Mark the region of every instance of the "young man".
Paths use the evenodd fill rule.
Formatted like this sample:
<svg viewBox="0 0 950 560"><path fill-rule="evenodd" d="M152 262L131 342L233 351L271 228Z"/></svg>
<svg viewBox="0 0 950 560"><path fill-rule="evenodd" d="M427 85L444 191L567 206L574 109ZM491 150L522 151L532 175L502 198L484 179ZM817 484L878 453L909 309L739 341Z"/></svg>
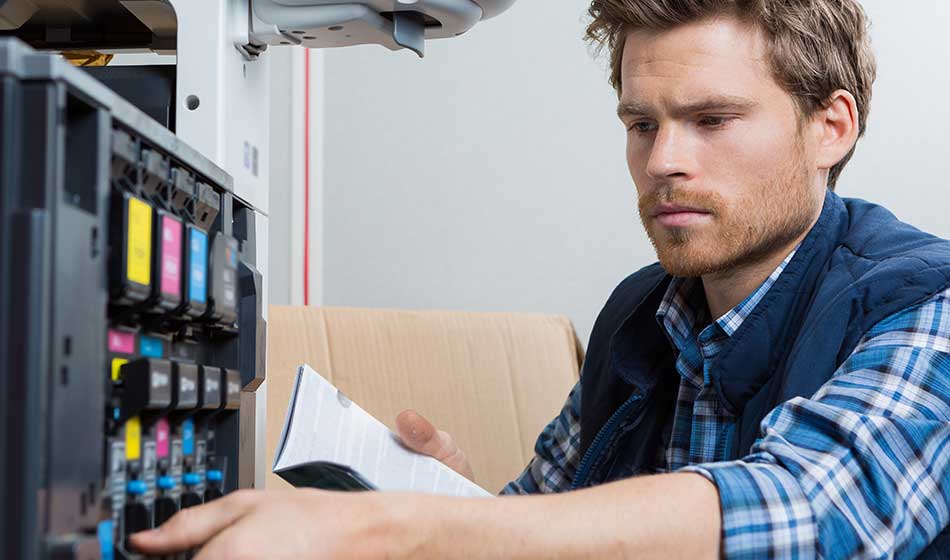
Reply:
<svg viewBox="0 0 950 560"><path fill-rule="evenodd" d="M950 244L903 224L879 206L835 196L833 187L865 126L875 69L861 7L853 0L593 0L589 36L609 49L621 120L628 131L627 159L639 198L640 215L660 261L630 276L612 293L594 328L581 378L560 415L541 433L531 465L503 493L536 496L470 500L411 495L243 492L179 514L159 530L135 536L134 545L155 554L204 544L199 558L333 558L776 557L909 557L950 547L939 535L950 519ZM471 471L450 438L410 412L397 420L406 443L470 475Z"/></svg>

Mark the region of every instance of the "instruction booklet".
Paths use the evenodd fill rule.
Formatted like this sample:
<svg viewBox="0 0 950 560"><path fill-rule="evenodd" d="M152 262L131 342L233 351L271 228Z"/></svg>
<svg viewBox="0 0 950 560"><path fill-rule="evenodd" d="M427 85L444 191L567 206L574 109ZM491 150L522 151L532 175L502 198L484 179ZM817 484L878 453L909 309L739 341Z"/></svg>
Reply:
<svg viewBox="0 0 950 560"><path fill-rule="evenodd" d="M470 497L487 497L491 494L435 459L409 450L392 431L349 399L328 381L307 365L300 365L298 371L274 461L273 472L295 486L337 490L364 490L407 491Z"/></svg>

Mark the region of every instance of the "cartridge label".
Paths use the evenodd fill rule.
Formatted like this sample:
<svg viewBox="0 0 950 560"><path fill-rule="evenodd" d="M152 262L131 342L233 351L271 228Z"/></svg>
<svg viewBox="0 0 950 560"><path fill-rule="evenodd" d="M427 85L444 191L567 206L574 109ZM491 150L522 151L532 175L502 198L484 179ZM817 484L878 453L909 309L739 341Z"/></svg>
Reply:
<svg viewBox="0 0 950 560"><path fill-rule="evenodd" d="M121 366L129 362L129 360L121 358L113 358L111 364L111 380L116 382L119 378L120 374Z"/></svg>
<svg viewBox="0 0 950 560"><path fill-rule="evenodd" d="M136 416L129 419L125 425L125 440L126 438L125 452L127 461L138 460L141 456L141 425L139 417Z"/></svg>
<svg viewBox="0 0 950 560"><path fill-rule="evenodd" d="M113 330L109 330L107 334L108 342L108 350L111 352L125 354L133 354L135 350L135 335L131 333L127 333Z"/></svg>
<svg viewBox="0 0 950 560"><path fill-rule="evenodd" d="M180 221L170 216L162 216L162 246L161 281L160 285L162 293L176 298L180 297L181 283L182 232L182 225Z"/></svg>
<svg viewBox="0 0 950 560"><path fill-rule="evenodd" d="M163 344L162 340L148 336L140 336L140 353L143 357L160 358L163 356Z"/></svg>
<svg viewBox="0 0 950 560"><path fill-rule="evenodd" d="M163 418L156 422L155 429L156 457L160 459L169 456L169 424L167 419Z"/></svg>
<svg viewBox="0 0 950 560"><path fill-rule="evenodd" d="M195 437L194 424L193 419L189 418L182 423L182 446L183 454L187 456L194 454L194 441Z"/></svg>
<svg viewBox="0 0 950 560"><path fill-rule="evenodd" d="M127 265L127 273L128 280L146 286L150 286L151 270L152 211L151 207L141 200L133 197L128 199L128 227L127 238L128 242Z"/></svg>
<svg viewBox="0 0 950 560"><path fill-rule="evenodd" d="M208 240L207 234L200 230L196 229L191 229L189 242L190 246L189 271L189 300L199 303L206 303L207 297Z"/></svg>

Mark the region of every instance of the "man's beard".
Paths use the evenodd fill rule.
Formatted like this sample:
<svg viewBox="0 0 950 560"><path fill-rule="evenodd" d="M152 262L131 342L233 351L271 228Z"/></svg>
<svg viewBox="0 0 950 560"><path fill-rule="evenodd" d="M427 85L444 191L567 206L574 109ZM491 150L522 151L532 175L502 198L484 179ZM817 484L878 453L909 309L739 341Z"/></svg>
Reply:
<svg viewBox="0 0 950 560"><path fill-rule="evenodd" d="M818 210L811 190L800 147L774 180L763 183L738 198L731 206L717 192L703 192L692 187L667 184L652 190L639 200L639 210L642 221L663 268L671 275L681 277L697 277L734 270L763 261L801 236L812 224ZM651 215L655 206L666 203L701 209L710 213L711 222L697 227L670 228L659 225Z"/></svg>

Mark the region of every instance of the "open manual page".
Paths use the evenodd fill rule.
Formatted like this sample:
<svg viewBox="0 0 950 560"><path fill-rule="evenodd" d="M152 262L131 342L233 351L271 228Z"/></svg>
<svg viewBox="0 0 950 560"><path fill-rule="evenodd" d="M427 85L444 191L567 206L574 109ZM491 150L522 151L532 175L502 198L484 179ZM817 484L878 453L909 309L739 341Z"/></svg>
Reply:
<svg viewBox="0 0 950 560"><path fill-rule="evenodd" d="M329 382L307 365L298 366L297 376L274 461L273 471L293 485L338 490L376 489L386 491L412 491L456 496L487 497L491 494L431 457L420 455L405 448L393 432L350 400Z"/></svg>

